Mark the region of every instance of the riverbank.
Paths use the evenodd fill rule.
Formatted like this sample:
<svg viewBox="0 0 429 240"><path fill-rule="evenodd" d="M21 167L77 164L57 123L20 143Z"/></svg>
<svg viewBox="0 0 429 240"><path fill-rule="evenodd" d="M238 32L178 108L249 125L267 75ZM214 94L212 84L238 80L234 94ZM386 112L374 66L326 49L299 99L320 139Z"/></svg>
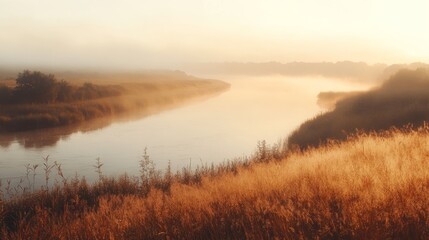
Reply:
<svg viewBox="0 0 429 240"><path fill-rule="evenodd" d="M227 90L230 84L215 80L205 80L181 74L177 76L172 75L163 80L162 76L154 75L152 81L149 75L145 75L143 81L139 81L136 76L129 81L125 79L121 81L116 81L114 85L108 85L109 90L115 91L115 95L111 96L85 100L81 101L76 101L52 103L28 103L0 104L0 132L13 132L72 125L105 117L112 117L126 113L137 112L153 112L182 104L200 97L209 96ZM104 84L98 78L96 84ZM99 88L108 88L103 85Z"/></svg>
<svg viewBox="0 0 429 240"><path fill-rule="evenodd" d="M103 178L101 169L100 182L90 187L83 179L59 179L57 187L11 201L2 202L3 239L41 238L45 239L66 238L99 239L174 239L277 238L296 239L300 238L343 239L374 239L395 238L406 239L425 238L429 236L428 181L429 163L427 157L429 129L425 126L417 130L393 130L377 134L366 134L353 137L345 142L332 142L328 145L302 152L287 152L281 147L269 148L261 144L253 158L239 162L228 163L215 167L204 167L194 171L183 171L175 175L167 169L163 176L154 171L147 155L143 156L141 163L142 175L138 178L124 176L118 179Z"/></svg>

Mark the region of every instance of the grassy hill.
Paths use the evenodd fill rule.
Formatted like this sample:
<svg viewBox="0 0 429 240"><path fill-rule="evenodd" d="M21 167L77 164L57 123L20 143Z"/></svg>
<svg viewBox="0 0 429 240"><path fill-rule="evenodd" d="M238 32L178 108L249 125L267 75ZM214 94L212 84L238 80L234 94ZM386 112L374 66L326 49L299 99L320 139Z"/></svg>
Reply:
<svg viewBox="0 0 429 240"><path fill-rule="evenodd" d="M386 130L392 127L401 127L408 124L411 124L416 127L420 126L429 119L429 71L423 68L415 70L402 70L389 78L379 87L370 91L361 93L353 93L337 102L334 110L327 112L305 122L295 131L289 136L289 146L296 145L303 148L310 146L315 146L322 144L331 139L345 140L349 134L359 131L365 131L363 132Z"/></svg>
<svg viewBox="0 0 429 240"><path fill-rule="evenodd" d="M271 150L262 145L254 160L249 162L216 168L208 168L204 171L173 176L168 174L161 179L153 175L149 178L143 177L140 183L130 178L111 180L105 179L91 187L81 181L67 183L60 189L41 192L31 197L3 202L3 224L1 235L3 239L216 239L285 239L412 239L429 237L429 127L425 125L418 129L391 130L383 133L361 135L350 138L345 142L333 142L322 147L293 152L284 153L278 149Z"/></svg>

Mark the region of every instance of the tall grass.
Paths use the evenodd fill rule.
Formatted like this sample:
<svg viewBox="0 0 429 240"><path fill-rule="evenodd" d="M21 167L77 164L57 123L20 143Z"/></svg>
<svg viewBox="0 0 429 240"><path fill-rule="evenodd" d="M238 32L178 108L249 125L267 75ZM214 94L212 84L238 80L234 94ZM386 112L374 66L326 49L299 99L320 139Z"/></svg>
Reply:
<svg viewBox="0 0 429 240"><path fill-rule="evenodd" d="M255 154L248 158L243 158L225 162L216 166L212 165L201 165L194 168L188 166L173 174L170 163L164 171L157 170L146 149L139 163L141 173L139 177L124 175L117 178L110 178L103 175L102 170L103 163L100 158L95 159L94 170L98 177L98 182L89 185L84 176L80 179L77 175L73 178L67 178L63 175L61 164L49 160L49 156L44 157L38 172L39 164L26 166L26 176L14 184L7 180L7 185L0 188L0 202L3 210L0 215L0 229L9 239L9 234L19 232L19 227L23 221L36 217L39 210L47 211L52 218L60 217L64 214L72 214L76 216L88 211L98 209L100 200L104 197L119 196L135 196L145 198L152 190L161 191L166 194L170 194L170 189L173 184L196 185L201 184L203 178L212 178L231 173L237 173L238 169L249 167L252 163L268 161L268 156L279 156L285 153L284 145L278 144L271 147L268 146L262 141ZM36 175L41 175L44 182L39 190L35 189L36 181Z"/></svg>
<svg viewBox="0 0 429 240"><path fill-rule="evenodd" d="M245 238L258 239L410 239L429 238L429 127L425 125L418 129L394 129L381 133L361 134L351 137L345 142L331 142L321 147L291 152L273 151L263 143L259 143L258 152L251 160L226 164L217 167L207 166L197 171L185 170L172 176L166 173L159 178L150 178L149 191L142 192L140 179L126 176L116 179L104 178L90 187L84 179L72 179L60 186L1 203L2 217L1 235L3 239L241 239ZM163 187L162 181L169 179L168 189Z"/></svg>

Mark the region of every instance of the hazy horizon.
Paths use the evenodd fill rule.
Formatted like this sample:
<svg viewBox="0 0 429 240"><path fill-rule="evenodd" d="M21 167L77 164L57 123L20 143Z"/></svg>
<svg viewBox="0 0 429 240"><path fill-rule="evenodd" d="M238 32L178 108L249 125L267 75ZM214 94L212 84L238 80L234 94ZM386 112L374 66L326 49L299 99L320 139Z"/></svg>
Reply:
<svg viewBox="0 0 429 240"><path fill-rule="evenodd" d="M4 33L0 41L0 66L28 66L32 67L118 69L128 70L143 69L164 69L179 68L185 64L205 62L268 62L273 61L285 63L295 61L310 62L363 61L370 64L379 63L390 63L429 62L428 34L420 27L429 22L429 17L426 13L429 3L424 1L415 1L404 3L385 1L346 1L332 0L321 2L308 0L300 1L283 1L273 0L261 2L253 1L170 1L123 1L119 4L114 1L105 1L101 3L82 1L19 1L0 0L0 30Z"/></svg>

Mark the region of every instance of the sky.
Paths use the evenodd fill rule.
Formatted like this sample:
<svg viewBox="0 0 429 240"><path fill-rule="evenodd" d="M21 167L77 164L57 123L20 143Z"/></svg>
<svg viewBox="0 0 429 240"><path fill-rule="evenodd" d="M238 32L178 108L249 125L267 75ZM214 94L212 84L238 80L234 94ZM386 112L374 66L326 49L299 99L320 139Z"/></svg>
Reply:
<svg viewBox="0 0 429 240"><path fill-rule="evenodd" d="M392 0L201 0L102 0L0 0L0 66L26 65L30 66L132 69L151 68L174 68L182 64L202 62L259 62L276 61L281 62L302 61L309 62L350 60L372 63L403 63L419 61L429 62L429 13L429 1L421 0L398 1Z"/></svg>

